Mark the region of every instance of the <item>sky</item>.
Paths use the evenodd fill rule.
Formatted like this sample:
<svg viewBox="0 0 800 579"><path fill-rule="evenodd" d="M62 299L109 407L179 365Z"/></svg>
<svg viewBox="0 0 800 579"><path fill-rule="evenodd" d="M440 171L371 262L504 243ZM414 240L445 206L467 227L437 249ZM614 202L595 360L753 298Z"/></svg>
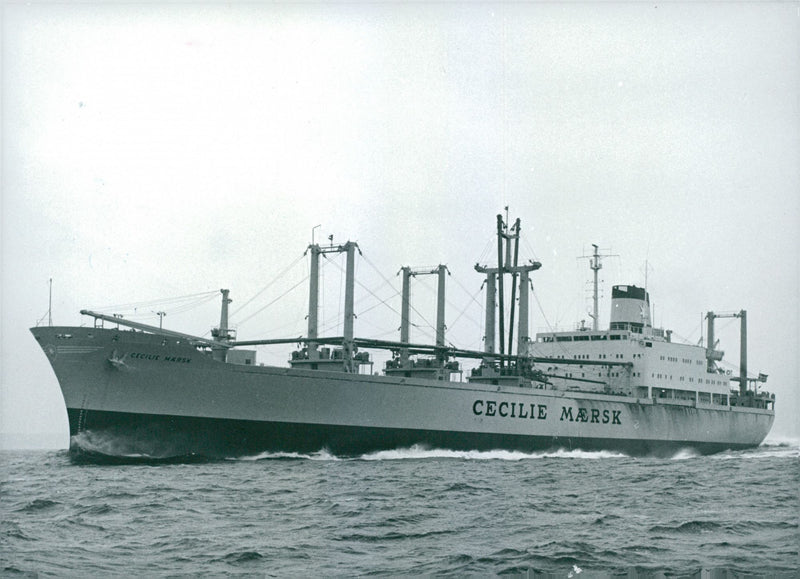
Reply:
<svg viewBox="0 0 800 579"><path fill-rule="evenodd" d="M702 312L748 310L749 372L769 374L767 389L779 397L773 436L798 439L800 344L800 17L797 3L300 3L8 3L2 5L2 349L0 353L0 447L67 447L68 423L57 381L28 328L46 322L51 278L53 325L91 324L79 309L102 309L155 325L162 310L164 328L202 335L219 322L219 288L230 288L232 322L242 339L300 336L306 330L308 258L302 256L310 241L359 242L356 335L392 339L399 326L399 267L448 265L447 340L464 348L482 349L483 299L475 262L491 264L496 214L522 219L522 255L544 264L533 276L531 330L568 329L589 318L591 271L585 258L594 242L608 255L601 271L600 325L607 325L611 284L648 285L656 322L691 344L701 339ZM321 325L332 336L341 331L342 260L324 261ZM415 278L413 340L433 342L435 279ZM738 364L738 320L718 320L718 338L732 369ZM285 364L290 350L260 350L259 362Z"/></svg>

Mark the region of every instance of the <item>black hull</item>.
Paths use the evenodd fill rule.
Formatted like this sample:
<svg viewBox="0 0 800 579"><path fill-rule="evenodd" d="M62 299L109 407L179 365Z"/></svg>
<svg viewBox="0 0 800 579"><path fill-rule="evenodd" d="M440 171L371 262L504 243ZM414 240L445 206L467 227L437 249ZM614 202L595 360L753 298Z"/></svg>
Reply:
<svg viewBox="0 0 800 579"><path fill-rule="evenodd" d="M748 448L755 445L704 442L601 438L568 438L485 433L271 422L157 415L150 415L68 409L71 438L70 450L76 458L110 457L125 462L138 460L179 461L209 460L254 455L265 452L280 452L308 454L323 450L338 456L357 456L371 452L420 446L461 451L488 451L497 449L526 452L538 452L559 450L614 451L633 456L670 457L683 450L706 454Z"/></svg>

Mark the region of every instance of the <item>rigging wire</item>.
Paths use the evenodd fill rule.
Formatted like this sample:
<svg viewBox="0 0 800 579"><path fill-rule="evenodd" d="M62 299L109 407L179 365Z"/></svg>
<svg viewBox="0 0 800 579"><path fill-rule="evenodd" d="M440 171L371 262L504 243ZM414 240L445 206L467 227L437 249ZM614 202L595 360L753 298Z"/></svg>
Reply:
<svg viewBox="0 0 800 579"><path fill-rule="evenodd" d="M192 310L201 305L214 300L221 294L217 290L207 297L194 303L188 304L170 309L169 314L177 314L184 313L188 311ZM153 314L156 316L158 314Z"/></svg>
<svg viewBox="0 0 800 579"><path fill-rule="evenodd" d="M309 279L307 275L283 293L274 299L245 318L238 321L238 325L241 325L248 321L275 303L280 300Z"/></svg>
<svg viewBox="0 0 800 579"><path fill-rule="evenodd" d="M463 285L457 277L451 276L456 283L470 298L473 302L474 301L483 311L484 305L475 298L475 296L482 292L483 283L478 291L471 295L469 290Z"/></svg>
<svg viewBox="0 0 800 579"><path fill-rule="evenodd" d="M377 295L377 293L365 285L356 278L355 283L370 294L374 298L378 299L380 303L384 304L396 314L399 315L401 314L392 306L388 302L388 300L401 294L396 289L394 294L388 298L384 299ZM391 285L391 280L388 280L367 258L362 251L361 258L376 271L385 283L376 289L382 289L384 285ZM334 262L330 262L342 272L346 273L339 263ZM340 305L341 303L341 294L340 296Z"/></svg>
<svg viewBox="0 0 800 579"><path fill-rule="evenodd" d="M213 290L199 293L147 301L131 302L131 303L88 308L96 312L128 310L133 309L135 310L146 307L159 307L174 303L180 303L189 300L195 300L206 301L210 298L219 295L219 290Z"/></svg>
<svg viewBox="0 0 800 579"><path fill-rule="evenodd" d="M396 289L392 284L392 280L388 279L362 252L361 256L364 261L383 279L384 283L376 289L381 289L387 285L394 290L394 294L385 300L381 300L381 302L391 309L394 313L400 315L400 313L392 306L388 302L389 299L399 296L401 296L401 292ZM364 286L361 286L379 300L381 299L373 292Z"/></svg>
<svg viewBox="0 0 800 579"><path fill-rule="evenodd" d="M50 313L48 309L38 320L37 320L35 325L37 327L44 322L45 318L47 318L48 314Z"/></svg>
<svg viewBox="0 0 800 579"><path fill-rule="evenodd" d="M301 260L305 258L305 253L303 253L287 267L278 274L265 286L252 297L232 312L229 316L233 317L237 314L257 298L278 281L283 279L284 275L289 271Z"/></svg>
<svg viewBox="0 0 800 579"><path fill-rule="evenodd" d="M448 329L452 329L461 317L464 316L471 321L482 330L482 323L478 322L468 315L465 316L467 310L472 304L468 302L457 316L450 324ZM478 294L482 293L482 287L480 287L471 297L473 301L478 301L474 299Z"/></svg>
<svg viewBox="0 0 800 579"><path fill-rule="evenodd" d="M400 317L401 314L387 301L400 294L395 288L395 294L385 299L380 298L374 291L356 279L356 283L373 297L379 300L379 303L361 311L359 315L372 310L381 305L385 305ZM429 321L415 308L411 304L411 308L428 326L412 323L410 325L420 330L423 335L429 339L433 339L433 334L425 330L434 328ZM384 276L362 254L362 258L372 267L378 272L380 277L384 280L384 284L377 289L381 289L385 284L391 284L391 281ZM324 324L320 331L323 333L339 326L338 319L335 323ZM344 271L338 263L332 261L331 263L342 271ZM392 333L397 330L393 330L387 333Z"/></svg>
<svg viewBox="0 0 800 579"><path fill-rule="evenodd" d="M483 292L483 283L479 286L478 290L471 295L469 291L460 281L457 277L451 276L453 280L469 297L471 301L476 303L482 312L485 314L485 309L483 304L475 298L475 297ZM468 301L455 319L450 325L451 329L459 319L464 316L471 303ZM482 330L483 329L482 322L477 322L472 317L467 315L466 317Z"/></svg>
<svg viewBox="0 0 800 579"><path fill-rule="evenodd" d="M532 292L533 295L543 319L544 320L549 332L553 333L555 331L547 318L540 302L538 296L536 292ZM564 347L563 343L559 342L555 342L561 350L565 356L569 356L570 352ZM532 344L536 344L533 341Z"/></svg>
<svg viewBox="0 0 800 579"><path fill-rule="evenodd" d="M478 263L483 263L490 258L486 255L491 256L492 247L496 247L496 240L495 235L490 235L483 250L479 256Z"/></svg>
<svg viewBox="0 0 800 579"><path fill-rule="evenodd" d="M527 236L521 234L520 237L525 247L530 254L534 260L539 261L539 259L532 245L528 240Z"/></svg>

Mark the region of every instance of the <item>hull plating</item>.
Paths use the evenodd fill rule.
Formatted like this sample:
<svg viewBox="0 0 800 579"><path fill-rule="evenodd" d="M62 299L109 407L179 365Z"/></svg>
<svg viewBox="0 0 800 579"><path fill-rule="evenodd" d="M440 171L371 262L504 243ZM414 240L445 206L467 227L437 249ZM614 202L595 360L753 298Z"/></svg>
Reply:
<svg viewBox="0 0 800 579"><path fill-rule="evenodd" d="M308 454L323 450L338 456L356 456L376 451L410 447L417 445L428 448L487 451L500 449L512 451L531 452L559 450L614 451L627 454L669 457L682 450L690 449L703 454L746 448L753 445L709 442L643 439L567 437L489 433L436 431L432 430L247 421L223 419L154 415L139 415L100 411L84 411L82 432L73 431L70 448L77 453L133 458L164 459L175 457L190 457L223 458L254 455L264 452L282 452ZM70 424L77 424L81 410L69 409Z"/></svg>
<svg viewBox="0 0 800 579"><path fill-rule="evenodd" d="M415 445L463 450L503 449L529 451L556 449L614 450L632 454L669 454L686 447L707 453L758 445L767 434L774 418L773 411L663 402L617 396L504 386L225 364L179 340L138 332L83 328L34 328L33 333L50 360L60 384L68 412L74 445L90 440L117 454L233 456L267 451L312 452L324 449L337 454L354 454Z"/></svg>

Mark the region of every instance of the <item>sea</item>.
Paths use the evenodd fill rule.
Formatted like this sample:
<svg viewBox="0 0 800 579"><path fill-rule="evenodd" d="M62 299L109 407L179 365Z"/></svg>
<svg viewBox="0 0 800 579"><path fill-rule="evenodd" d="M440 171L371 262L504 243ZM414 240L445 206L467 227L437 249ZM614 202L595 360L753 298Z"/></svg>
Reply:
<svg viewBox="0 0 800 579"><path fill-rule="evenodd" d="M612 452L457 452L415 447L345 458L322 452L309 455L265 454L202 462L162 463L141 458L112 464L75 459L68 451L3 451L0 493L0 575L12 577L98 577L251 576L266 577L411 576L638 577L799 577L800 447L796 442L769 442L755 449L702 456L683 451L670 458L631 457Z"/></svg>

